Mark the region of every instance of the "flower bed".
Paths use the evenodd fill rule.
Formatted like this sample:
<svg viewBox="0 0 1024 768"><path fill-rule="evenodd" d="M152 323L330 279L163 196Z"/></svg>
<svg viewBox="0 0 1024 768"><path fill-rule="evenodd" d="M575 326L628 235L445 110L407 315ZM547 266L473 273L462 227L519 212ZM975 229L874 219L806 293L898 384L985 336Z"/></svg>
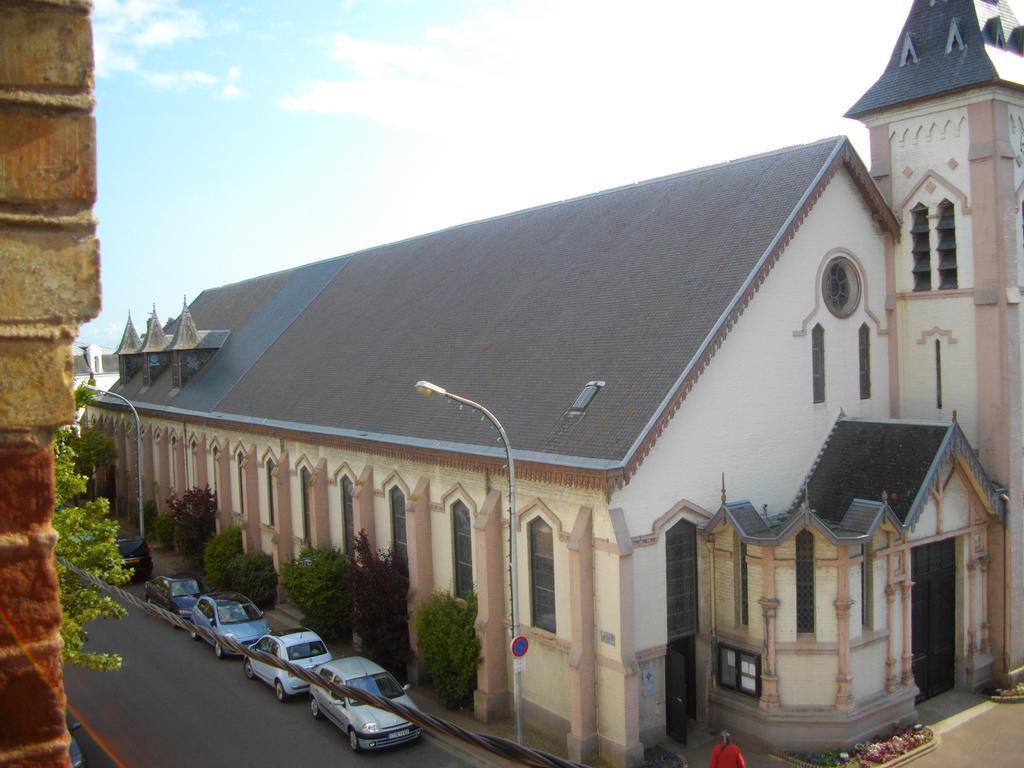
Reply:
<svg viewBox="0 0 1024 768"><path fill-rule="evenodd" d="M937 743L933 732L927 727L917 725L896 730L888 736L880 736L859 744L847 751L838 750L815 753L775 753L774 756L802 768L894 768L934 749Z"/></svg>
<svg viewBox="0 0 1024 768"><path fill-rule="evenodd" d="M1010 688L996 688L992 689L987 693L991 701L1002 703L1024 703L1024 681Z"/></svg>

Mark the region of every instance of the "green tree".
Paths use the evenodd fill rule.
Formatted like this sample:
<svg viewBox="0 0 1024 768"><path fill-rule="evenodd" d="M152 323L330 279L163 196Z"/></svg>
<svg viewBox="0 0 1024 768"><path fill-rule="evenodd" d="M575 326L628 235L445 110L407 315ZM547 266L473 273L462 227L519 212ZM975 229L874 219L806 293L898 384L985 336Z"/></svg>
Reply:
<svg viewBox="0 0 1024 768"><path fill-rule="evenodd" d="M303 622L325 639L330 640L349 637L351 626L351 602L348 577L348 558L335 548L316 549L305 546L298 558L285 562L281 567L281 583L290 599L303 614Z"/></svg>
<svg viewBox="0 0 1024 768"><path fill-rule="evenodd" d="M75 470L74 433L68 428L57 431L55 442L55 473L56 507L52 523L59 536L56 547L56 555L110 584L119 585L129 580L129 574L123 567L117 544L118 523L110 517L107 499L86 502L80 507L73 503L86 490L87 478ZM66 663L99 670L118 670L121 664L121 657L116 654L82 651L88 637L84 624L98 618L119 618L127 613L124 608L96 588L82 584L78 577L58 560L56 566L59 582L59 592L63 615L61 629L63 644L62 656Z"/></svg>
<svg viewBox="0 0 1024 768"><path fill-rule="evenodd" d="M95 476L97 468L112 463L117 457L117 452L113 439L99 429L85 427L81 427L77 435L72 434L69 440L75 455L74 463L75 471L93 482L93 495L95 495Z"/></svg>

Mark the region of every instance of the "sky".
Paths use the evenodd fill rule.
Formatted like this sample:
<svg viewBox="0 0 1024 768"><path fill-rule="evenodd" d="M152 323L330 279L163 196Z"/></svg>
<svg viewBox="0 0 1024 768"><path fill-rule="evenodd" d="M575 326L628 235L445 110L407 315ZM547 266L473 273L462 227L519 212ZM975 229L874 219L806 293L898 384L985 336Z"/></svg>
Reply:
<svg viewBox="0 0 1024 768"><path fill-rule="evenodd" d="M79 341L117 347L129 312L141 334L153 305L165 322L203 290L463 223L830 136L847 135L867 163L867 129L841 116L882 73L913 0L693 2L689 0L316 0L227 2L188 0L94 0L99 228L103 309L98 318L82 326Z"/></svg>

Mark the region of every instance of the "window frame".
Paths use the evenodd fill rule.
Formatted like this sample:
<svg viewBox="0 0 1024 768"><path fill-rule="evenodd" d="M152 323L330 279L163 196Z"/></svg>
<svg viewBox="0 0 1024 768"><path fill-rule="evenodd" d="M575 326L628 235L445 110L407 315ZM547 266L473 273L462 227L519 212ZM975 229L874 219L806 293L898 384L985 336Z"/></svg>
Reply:
<svg viewBox="0 0 1024 768"><path fill-rule="evenodd" d="M865 400L871 398L871 354L870 329L867 323L863 323L858 330L859 379L860 399Z"/></svg>
<svg viewBox="0 0 1024 768"><path fill-rule="evenodd" d="M272 457L268 456L265 462L264 467L266 475L267 508L268 512L268 526L275 526L275 517L274 480L273 476L276 469L276 465Z"/></svg>
<svg viewBox="0 0 1024 768"><path fill-rule="evenodd" d="M343 549L348 558L354 558L355 552L354 509L354 486L351 480L347 475L343 475L340 485L341 501L341 510L343 533L344 538Z"/></svg>
<svg viewBox="0 0 1024 768"><path fill-rule="evenodd" d="M453 592L457 598L466 598L474 591L473 576L472 527L472 517L468 506L457 498L450 507L452 532ZM465 519L465 531L460 531L460 517ZM465 539L465 553L460 546L460 539ZM462 559L463 554L467 555L467 559Z"/></svg>
<svg viewBox="0 0 1024 768"><path fill-rule="evenodd" d="M814 536L809 530L805 529L796 535L794 562L795 569L796 613L796 630L798 635L814 635L816 631L815 586L815 575ZM809 615L809 625L806 619Z"/></svg>
<svg viewBox="0 0 1024 768"><path fill-rule="evenodd" d="M716 656L717 676L719 687L758 699L761 694L762 658L760 653L750 651L731 645L719 643ZM742 665L744 662L752 664L754 673L754 689L751 690L742 686L742 679L751 676L744 674ZM730 653L734 654L735 664L730 667L723 662L723 656ZM735 670L735 677L731 680L725 675L728 668Z"/></svg>
<svg viewBox="0 0 1024 768"><path fill-rule="evenodd" d="M825 358L825 330L820 323L814 326L811 331L812 377L812 400L814 404L824 403L826 399Z"/></svg>
<svg viewBox="0 0 1024 768"><path fill-rule="evenodd" d="M302 516L303 534L303 541L308 545L311 540L311 533L312 521L311 516L312 498L312 474L307 467L303 466L300 470L299 474L300 494L300 500Z"/></svg>
<svg viewBox="0 0 1024 768"><path fill-rule="evenodd" d="M554 528L538 515L527 526L529 553L530 603L532 626L553 633L557 632L557 599L555 579L554 546ZM538 552L538 544L541 543L540 537L544 537L544 543L550 551L550 555ZM539 613L538 602L543 609L550 600L550 612ZM550 582L550 588L542 583L538 576L550 577L544 580Z"/></svg>
<svg viewBox="0 0 1024 768"><path fill-rule="evenodd" d="M408 556L407 517L407 501L404 491L397 485L393 485L388 492L392 539L392 553L403 565L407 571ZM396 515L396 499L400 499L401 513ZM399 532L398 521L399 517L401 521L401 538L398 534Z"/></svg>
<svg viewBox="0 0 1024 768"><path fill-rule="evenodd" d="M239 491L238 496L238 502L239 514L244 516L245 512L245 494L244 469L243 465L245 461L245 452L239 449L236 453L236 460L238 487Z"/></svg>

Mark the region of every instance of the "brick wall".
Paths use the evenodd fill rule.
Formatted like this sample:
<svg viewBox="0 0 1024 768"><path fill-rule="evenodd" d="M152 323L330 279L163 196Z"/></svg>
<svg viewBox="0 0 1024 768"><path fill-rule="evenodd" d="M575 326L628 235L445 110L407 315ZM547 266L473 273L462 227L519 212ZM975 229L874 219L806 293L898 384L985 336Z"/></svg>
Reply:
<svg viewBox="0 0 1024 768"><path fill-rule="evenodd" d="M0 449L0 730L0 766L64 766L68 764L59 638L60 610L52 553L55 537L51 524L53 501L52 439L54 427L74 420L69 346L80 324L99 311L98 248L92 211L96 187L92 41L88 0L0 0Z"/></svg>

